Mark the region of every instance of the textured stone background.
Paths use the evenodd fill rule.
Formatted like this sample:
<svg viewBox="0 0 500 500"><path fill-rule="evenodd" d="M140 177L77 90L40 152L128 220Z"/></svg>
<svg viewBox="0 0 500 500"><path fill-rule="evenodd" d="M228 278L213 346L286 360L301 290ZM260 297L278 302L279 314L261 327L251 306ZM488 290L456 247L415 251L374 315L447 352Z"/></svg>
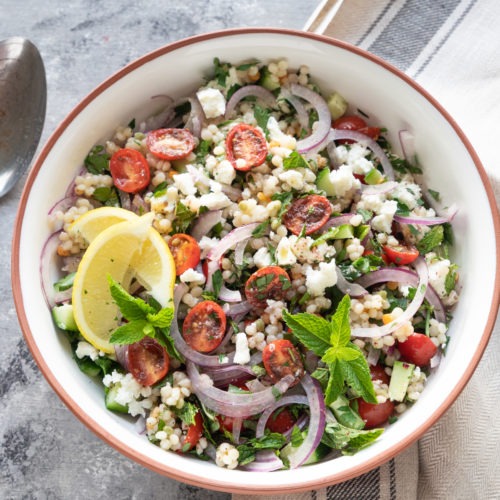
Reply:
<svg viewBox="0 0 500 500"><path fill-rule="evenodd" d="M226 499L229 495L203 490L179 483L151 472L124 457L97 438L69 412L43 378L26 347L18 324L11 294L10 275L10 248L14 218L23 184L23 178L10 194L0 200L0 499L7 499L165 499ZM136 1L130 2L87 0L0 0L0 40L12 36L23 36L35 43L41 52L46 68L48 91L47 113L41 144L45 142L57 125L82 98L105 78L136 58L167 43L192 35L230 27L267 26L301 28L315 9L319 0L248 0L240 3L232 0Z"/></svg>

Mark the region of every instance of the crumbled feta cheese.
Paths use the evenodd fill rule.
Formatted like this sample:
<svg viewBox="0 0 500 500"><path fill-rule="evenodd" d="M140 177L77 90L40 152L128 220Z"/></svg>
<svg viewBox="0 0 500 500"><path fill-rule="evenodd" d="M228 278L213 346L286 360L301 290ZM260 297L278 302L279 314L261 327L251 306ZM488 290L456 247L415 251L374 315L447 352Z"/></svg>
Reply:
<svg viewBox="0 0 500 500"><path fill-rule="evenodd" d="M180 174L176 174L173 179L174 179L174 183L175 187L185 195L195 195L197 190L194 181L193 176L189 173L184 173Z"/></svg>
<svg viewBox="0 0 500 500"><path fill-rule="evenodd" d="M200 247L201 253L201 259L206 258L206 256L210 250L219 244L220 240L216 237L212 238L206 237L208 236L203 236L198 243Z"/></svg>
<svg viewBox="0 0 500 500"><path fill-rule="evenodd" d="M225 114L226 102L224 97L220 90L212 88L206 88L197 92L197 97L205 114L206 118L216 118Z"/></svg>
<svg viewBox="0 0 500 500"><path fill-rule="evenodd" d="M320 296L324 295L325 290L327 287L334 286L337 282L337 276L335 259L328 263L321 262L316 270L311 267L307 267L306 272L306 287L311 296Z"/></svg>
<svg viewBox="0 0 500 500"><path fill-rule="evenodd" d="M96 360L99 356L99 351L90 344L89 343L84 341L80 341L75 352L76 356L80 359L81 359L86 356L90 357L92 361Z"/></svg>
<svg viewBox="0 0 500 500"><path fill-rule="evenodd" d="M250 353L247 336L244 332L240 332L236 334L234 363L242 365L249 363L250 359Z"/></svg>
<svg viewBox="0 0 500 500"><path fill-rule="evenodd" d="M428 263L429 275L429 282L441 298L445 297L447 295L445 285L446 277L448 274L450 265L450 261L446 259L440 260L435 259Z"/></svg>
<svg viewBox="0 0 500 500"><path fill-rule="evenodd" d="M203 206L211 210L222 209L231 205L231 201L224 193L220 192L211 193L205 194L199 197L193 196L186 196L184 203L190 210L196 212Z"/></svg>
<svg viewBox="0 0 500 500"><path fill-rule="evenodd" d="M411 210L417 207L417 203L420 198L421 194L421 190L419 186L413 183L409 183L403 181L395 187L392 191L390 195L392 199L396 199L405 205Z"/></svg>
<svg viewBox="0 0 500 500"><path fill-rule="evenodd" d="M205 283L205 276L201 273L191 268L190 268L180 275L180 278L181 282L186 283L190 283L197 284L201 285Z"/></svg>
<svg viewBox="0 0 500 500"><path fill-rule="evenodd" d="M236 177L236 172L232 165L230 161L226 160L223 160L216 165L213 170L213 175L216 181L225 184L230 185Z"/></svg>
<svg viewBox="0 0 500 500"><path fill-rule="evenodd" d="M284 236L279 242L276 249L275 256L278 264L282 266L285 265L292 265L297 262L297 258L292 250L292 246L295 241L293 237L288 238Z"/></svg>
<svg viewBox="0 0 500 500"><path fill-rule="evenodd" d="M271 256L268 249L265 247L260 247L254 255L253 258L254 263L258 268L262 268L268 266L270 266L272 262Z"/></svg>
<svg viewBox="0 0 500 500"><path fill-rule="evenodd" d="M389 200L384 202L379 210L379 214L374 217L371 222L372 228L377 231L388 233L388 234L392 232L392 228L391 227L394 215L397 209L397 202L393 200Z"/></svg>
<svg viewBox="0 0 500 500"><path fill-rule="evenodd" d="M293 150L296 148L296 139L293 137L282 132L278 123L276 119L272 115L268 120L267 124L267 128L269 132L269 137L270 141L278 142L280 146Z"/></svg>
<svg viewBox="0 0 500 500"><path fill-rule="evenodd" d="M332 186L334 195L337 197L342 197L354 187L359 185L359 181L353 176L351 168L345 165L341 165L337 170L332 170L329 174L330 181Z"/></svg>

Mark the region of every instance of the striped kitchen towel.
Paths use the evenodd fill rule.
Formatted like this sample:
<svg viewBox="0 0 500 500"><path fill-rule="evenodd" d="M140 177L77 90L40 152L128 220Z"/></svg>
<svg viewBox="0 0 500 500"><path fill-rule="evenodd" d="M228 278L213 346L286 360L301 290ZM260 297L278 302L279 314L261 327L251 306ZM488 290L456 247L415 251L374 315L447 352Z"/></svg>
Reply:
<svg viewBox="0 0 500 500"><path fill-rule="evenodd" d="M448 110L471 141L491 179L498 205L500 201L500 167L497 148L500 116L500 0L327 0L320 5L306 27L309 31L328 35L351 43L382 57L414 78ZM500 421L495 412L500 391L500 324L498 320L488 347L473 377L463 392L445 415L415 444L387 463L355 479L317 491L275 497L296 500L388 499L393 500L500 499L500 461L497 454L500 444ZM232 500L244 500L250 497L235 494Z"/></svg>

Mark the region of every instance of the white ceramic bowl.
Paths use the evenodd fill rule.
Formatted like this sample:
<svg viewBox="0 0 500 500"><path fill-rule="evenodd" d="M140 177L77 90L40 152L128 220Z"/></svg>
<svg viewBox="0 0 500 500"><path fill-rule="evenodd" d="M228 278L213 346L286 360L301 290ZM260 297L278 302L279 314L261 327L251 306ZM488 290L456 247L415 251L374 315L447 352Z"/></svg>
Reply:
<svg viewBox="0 0 500 500"><path fill-rule="evenodd" d="M41 370L53 388L74 414L99 436L124 454L151 469L181 481L213 489L249 493L283 493L320 487L353 478L385 462L415 441L440 417L456 398L472 374L485 348L493 326L499 303L499 220L492 192L485 173L472 147L452 119L431 96L400 72L383 61L359 49L325 37L287 30L269 29L244 29L225 31L198 36L171 44L139 59L108 79L80 103L60 125L45 146L33 167L22 196L14 235L12 265L13 290L20 322L27 342ZM67 343L54 327L36 275L42 246L50 232L44 216L65 191L91 147L109 137L118 125L146 117L152 110L150 97L159 94L184 95L197 88L211 68L214 56L234 63L253 57L263 61L285 57L293 68L306 63L322 89L339 91L349 101L372 116L373 122L382 124L390 130L389 141L398 147L397 131L407 129L414 134L417 151L429 185L440 192L446 203L458 203L459 212L454 221L456 244L453 258L459 263L462 286L461 298L449 331L451 338L447 354L417 403L383 434L375 444L353 456L348 456L291 471L258 473L221 469L212 464L161 450L139 435L131 423L104 408L102 387L90 382L73 361Z"/></svg>

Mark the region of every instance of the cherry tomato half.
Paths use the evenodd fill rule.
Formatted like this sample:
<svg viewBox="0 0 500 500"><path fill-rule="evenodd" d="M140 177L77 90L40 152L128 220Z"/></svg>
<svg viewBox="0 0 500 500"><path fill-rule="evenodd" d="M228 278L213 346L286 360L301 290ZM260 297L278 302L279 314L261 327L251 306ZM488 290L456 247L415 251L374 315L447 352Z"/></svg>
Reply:
<svg viewBox="0 0 500 500"><path fill-rule="evenodd" d="M274 432L282 434L288 431L296 424L296 420L289 409L285 408L279 408L272 413L268 420L266 424L266 428L272 432Z"/></svg>
<svg viewBox="0 0 500 500"><path fill-rule="evenodd" d="M128 345L128 368L133 377L143 386L151 386L163 378L167 374L169 367L169 358L165 348L154 339L150 337L144 337L141 341Z"/></svg>
<svg viewBox="0 0 500 500"><path fill-rule="evenodd" d="M421 367L428 365L431 359L437 353L437 347L430 338L424 334L418 333L414 333L408 337L406 341L398 343L398 349L403 359L403 360Z"/></svg>
<svg viewBox="0 0 500 500"><path fill-rule="evenodd" d="M295 235L300 235L304 228L306 235L312 234L322 228L330 217L332 210L330 203L326 197L313 194L294 200L284 214L282 220L284 225Z"/></svg>
<svg viewBox="0 0 500 500"><path fill-rule="evenodd" d="M299 353L293 344L288 339L278 339L267 344L263 351L262 355L263 363L267 373L274 384L287 375L293 375L295 380L292 386L297 384L304 374L304 367Z"/></svg>
<svg viewBox="0 0 500 500"><path fill-rule="evenodd" d="M169 128L165 129L160 129L148 132L146 136L146 144L151 153L159 158L171 161L185 158L192 152L195 146L195 139L191 132L187 129Z"/></svg>
<svg viewBox="0 0 500 500"><path fill-rule="evenodd" d="M196 240L188 234L178 233L172 236L168 242L168 244L174 260L176 268L176 275L179 276L189 269L196 267L200 261L200 254L201 256L200 248Z"/></svg>
<svg viewBox="0 0 500 500"><path fill-rule="evenodd" d="M400 244L396 246L391 246L385 245L383 248L384 253L388 258L391 262L397 265L406 265L411 263L416 260L419 255L419 252L417 248L409 245Z"/></svg>
<svg viewBox="0 0 500 500"><path fill-rule="evenodd" d="M184 339L189 346L200 353L207 353L212 351L218 347L224 338L226 327L226 316L221 307L217 303L207 300L198 303L188 313L184 321L182 334Z"/></svg>
<svg viewBox="0 0 500 500"><path fill-rule="evenodd" d="M146 158L137 150L128 148L124 148L115 152L110 159L110 172L115 186L122 191L129 193L136 193L147 187L150 181L150 170Z"/></svg>
<svg viewBox="0 0 500 500"><path fill-rule="evenodd" d="M229 132L226 139L226 156L236 170L243 171L247 171L254 167L261 165L265 160L268 152L266 140L263 134L256 128L250 125L244 123L240 123L232 128Z"/></svg>
<svg viewBox="0 0 500 500"><path fill-rule="evenodd" d="M370 374L373 381L377 380L383 383L388 385L390 382L390 378L382 366L377 364L378 365L370 365L369 370L370 368Z"/></svg>
<svg viewBox="0 0 500 500"><path fill-rule="evenodd" d="M194 418L195 422L188 427L187 432L182 441L183 445L181 449L183 452L187 452L194 448L199 441L203 434L203 420L200 412L198 411Z"/></svg>
<svg viewBox="0 0 500 500"><path fill-rule="evenodd" d="M366 135L372 139L377 140L380 134L380 127L369 127L364 119L358 116L354 115L348 115L339 118L333 122L332 127L336 129L357 131ZM350 144L354 142L354 141L347 139L335 141L341 144Z"/></svg>
<svg viewBox="0 0 500 500"><path fill-rule="evenodd" d="M362 398L357 399L358 409L359 416L365 421L365 429L371 429L383 425L393 413L395 404L388 399L384 403L374 404L365 402Z"/></svg>
<svg viewBox="0 0 500 500"><path fill-rule="evenodd" d="M268 266L260 269L253 273L248 279L245 285L245 295L249 303L255 308L260 309L267 307L267 299L278 300L282 300L291 286L291 282L287 273L284 269L278 266Z"/></svg>

